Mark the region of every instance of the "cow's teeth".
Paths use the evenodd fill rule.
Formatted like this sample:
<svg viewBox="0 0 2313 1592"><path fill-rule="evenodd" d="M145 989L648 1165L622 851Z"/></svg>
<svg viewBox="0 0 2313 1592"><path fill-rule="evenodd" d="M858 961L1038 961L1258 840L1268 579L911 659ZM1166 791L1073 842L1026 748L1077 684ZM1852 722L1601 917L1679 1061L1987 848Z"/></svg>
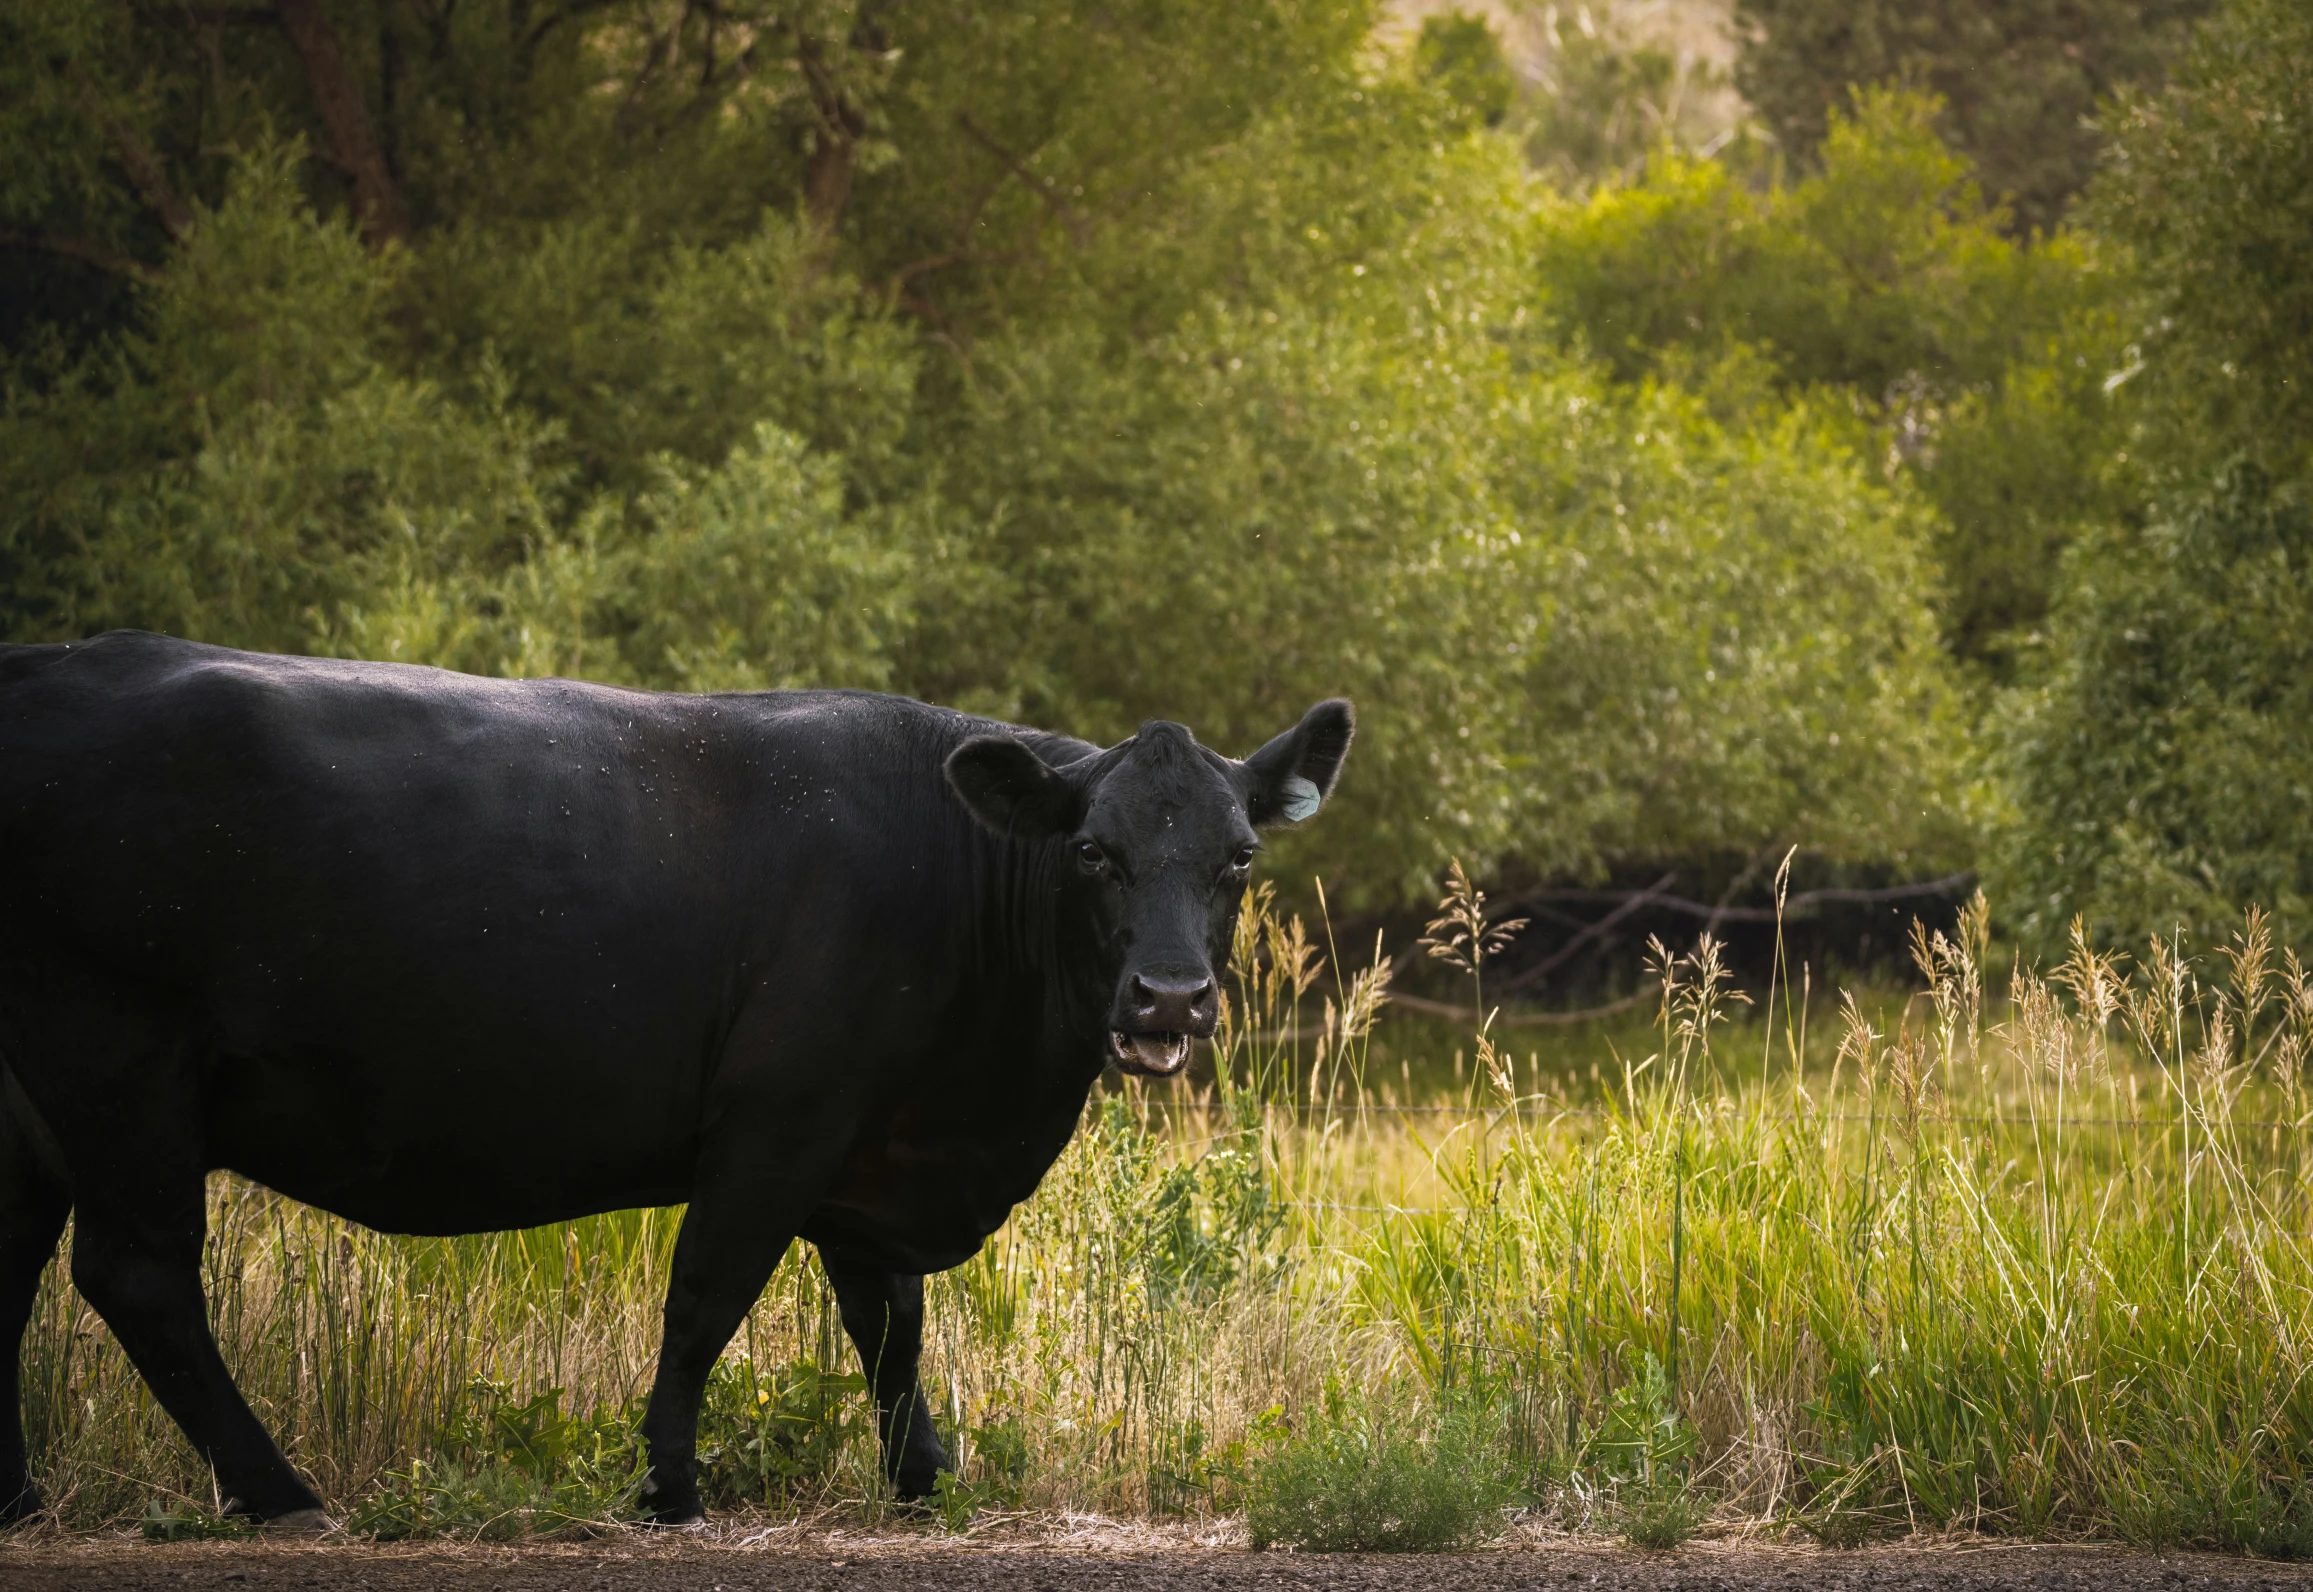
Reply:
<svg viewBox="0 0 2313 1592"><path fill-rule="evenodd" d="M1188 1036L1181 1034L1147 1034L1132 1036L1130 1041L1135 1057L1142 1068L1153 1074L1168 1075L1178 1071L1186 1062L1190 1046Z"/></svg>

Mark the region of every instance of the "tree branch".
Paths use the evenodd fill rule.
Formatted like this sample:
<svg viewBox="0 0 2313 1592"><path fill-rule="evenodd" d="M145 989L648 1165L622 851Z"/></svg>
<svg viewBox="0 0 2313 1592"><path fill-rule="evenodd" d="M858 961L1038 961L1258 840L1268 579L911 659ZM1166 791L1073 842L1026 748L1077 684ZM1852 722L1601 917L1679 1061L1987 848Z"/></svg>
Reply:
<svg viewBox="0 0 2313 1592"><path fill-rule="evenodd" d="M806 213L822 239L832 239L841 224L853 178L858 141L866 130L865 117L843 92L829 70L819 40L805 33L799 39L797 58L818 114L818 135L804 174Z"/></svg>
<svg viewBox="0 0 2313 1592"><path fill-rule="evenodd" d="M1637 892L1602 918L1585 926L1556 951L1538 963L1494 984L1498 992L1507 993L1531 986L1574 957L1588 944L1607 933L1618 923L1650 902L1661 899L1661 894L1676 878L1675 871L1666 873L1645 891Z"/></svg>
<svg viewBox="0 0 2313 1592"><path fill-rule="evenodd" d="M374 248L408 236L409 222L402 190L389 169L370 118L318 0L279 0L278 19L304 66L332 146L351 177L354 204L364 239Z"/></svg>
<svg viewBox="0 0 2313 1592"><path fill-rule="evenodd" d="M1036 174L1024 161L977 127L967 114L959 113L957 122L964 132L1003 163L1012 174L1040 198L1069 229L1079 247L1089 245L1091 228L1060 193L1056 185Z"/></svg>
<svg viewBox="0 0 2313 1592"><path fill-rule="evenodd" d="M189 206L173 189L157 159L128 124L115 116L103 116L104 131L115 155L134 186L174 241L182 243L191 236L195 218Z"/></svg>
<svg viewBox="0 0 2313 1592"><path fill-rule="evenodd" d="M275 26L281 18L272 6L257 5L213 5L157 4L137 7L136 16L142 22L189 27L226 26Z"/></svg>
<svg viewBox="0 0 2313 1592"><path fill-rule="evenodd" d="M1528 903L1563 902L1626 906L1649 905L1704 920L1761 923L1801 916L1824 904L1885 904L1952 894L1975 882L1974 870L1966 870L1933 880L1878 889L1825 888L1791 895L1780 910L1774 907L1727 907L1649 891L1558 889L1544 891L1500 909L1506 913L1522 912Z"/></svg>
<svg viewBox="0 0 2313 1592"><path fill-rule="evenodd" d="M0 247L23 248L70 258L98 269L148 282L158 280L159 273L151 267L129 257L81 239L44 234L32 234L0 227Z"/></svg>

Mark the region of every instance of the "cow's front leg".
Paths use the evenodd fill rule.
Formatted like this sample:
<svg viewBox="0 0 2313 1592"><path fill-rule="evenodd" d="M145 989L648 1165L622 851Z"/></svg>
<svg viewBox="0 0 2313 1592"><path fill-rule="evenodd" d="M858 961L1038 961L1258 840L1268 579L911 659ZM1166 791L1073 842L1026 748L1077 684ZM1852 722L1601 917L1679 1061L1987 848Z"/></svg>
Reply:
<svg viewBox="0 0 2313 1592"><path fill-rule="evenodd" d="M696 1429L706 1380L719 1356L748 1314L792 1240L785 1227L766 1229L747 1212L730 1210L721 1200L695 1200L687 1210L678 1236L664 1309L662 1346L641 1429L650 1469L642 1491L653 1520L660 1525L688 1525L704 1518L696 1483Z"/></svg>
<svg viewBox="0 0 2313 1592"><path fill-rule="evenodd" d="M931 1495L940 1470L953 1468L936 1430L919 1378L923 1320L923 1277L884 1270L837 1247L821 1246L821 1263L836 1293L843 1324L857 1350L875 1395L885 1476L901 1498L918 1499Z"/></svg>

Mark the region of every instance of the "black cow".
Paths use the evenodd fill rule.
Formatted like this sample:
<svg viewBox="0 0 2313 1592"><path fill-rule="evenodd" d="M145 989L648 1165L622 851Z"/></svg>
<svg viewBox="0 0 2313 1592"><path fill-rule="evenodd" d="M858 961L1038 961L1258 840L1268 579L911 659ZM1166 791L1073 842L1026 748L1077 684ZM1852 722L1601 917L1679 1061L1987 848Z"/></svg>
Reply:
<svg viewBox="0 0 2313 1592"><path fill-rule="evenodd" d="M1202 748L1181 725L1155 721L1112 749L867 692L662 695L556 680L490 680L408 666L260 656L124 631L65 646L0 646L0 1346L6 1354L0 1521L35 1510L20 1422L16 1345L69 1211L77 1217L71 1274L245 1515L319 1525L319 1503L236 1392L207 1329L199 1278L206 1172L221 1167L381 1231L443 1235L528 1226L616 1208L688 1202L673 1260L659 1364L643 1425L656 1518L696 1520L695 1423L705 1377L794 1237L815 1243L877 1397L887 1474L901 1494L924 1495L946 1459L917 1387L923 1275L971 1257L1062 1150L1103 1067L1170 1075L1217 1020L1216 972L1263 826L1306 818L1331 789L1353 734L1350 704L1330 700L1241 763Z"/></svg>

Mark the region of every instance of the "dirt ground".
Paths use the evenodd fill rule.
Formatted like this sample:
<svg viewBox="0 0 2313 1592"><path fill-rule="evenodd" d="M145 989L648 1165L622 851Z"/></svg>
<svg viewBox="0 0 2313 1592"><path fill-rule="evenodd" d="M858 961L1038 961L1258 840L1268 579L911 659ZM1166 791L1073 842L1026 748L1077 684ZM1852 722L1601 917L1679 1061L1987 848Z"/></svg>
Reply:
<svg viewBox="0 0 2313 1592"><path fill-rule="evenodd" d="M2108 1548L1951 1541L1836 1551L1752 1541L1706 1541L1662 1555L1577 1539L1529 1538L1484 1551L1454 1555L1322 1555L1250 1552L1221 1532L1119 1526L1105 1521L1072 1521L1037 1529L963 1538L737 1526L678 1536L639 1532L581 1543L399 1546L313 1539L161 1544L126 1535L90 1538L41 1535L0 1540L0 1592L182 1592L198 1588L309 1588L327 1592L891 1592L952 1588L975 1592L1367 1592L1503 1592L1514 1587L1580 1592L1796 1592L1813 1588L1959 1592L2010 1586L2062 1592L2178 1592L2191 1588L2313 1588L2313 1568L2196 1554L2155 1555Z"/></svg>

